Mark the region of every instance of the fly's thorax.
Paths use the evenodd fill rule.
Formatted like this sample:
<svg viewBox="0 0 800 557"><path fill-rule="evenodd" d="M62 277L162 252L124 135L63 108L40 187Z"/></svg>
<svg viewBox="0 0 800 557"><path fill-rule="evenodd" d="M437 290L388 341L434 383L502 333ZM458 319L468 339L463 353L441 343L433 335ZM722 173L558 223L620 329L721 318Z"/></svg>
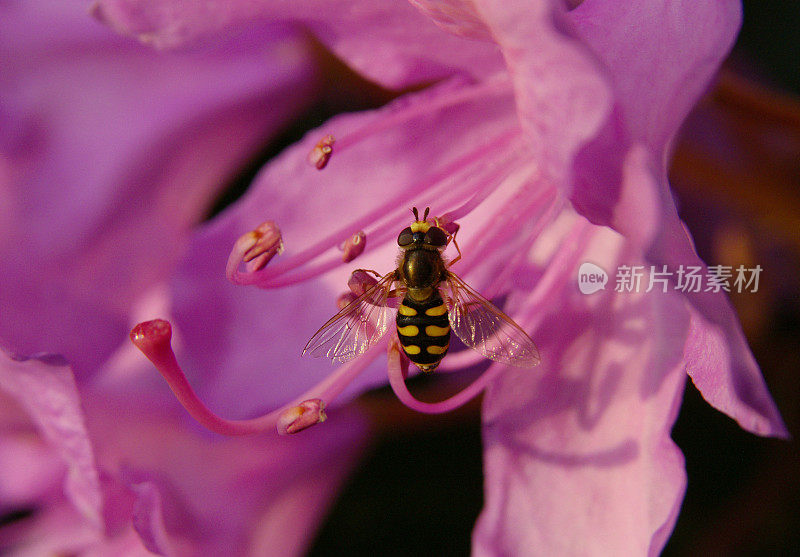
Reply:
<svg viewBox="0 0 800 557"><path fill-rule="evenodd" d="M438 250L421 248L419 249L411 249L404 252L404 256L400 268L402 279L409 291L431 290L441 282L444 270L444 266L441 255ZM425 298L417 295L413 296L419 301Z"/></svg>
<svg viewBox="0 0 800 557"><path fill-rule="evenodd" d="M433 371L449 349L450 331L447 307L436 289L426 300L420 302L406 295L398 309L396 321L398 337L405 353L411 362L424 371Z"/></svg>

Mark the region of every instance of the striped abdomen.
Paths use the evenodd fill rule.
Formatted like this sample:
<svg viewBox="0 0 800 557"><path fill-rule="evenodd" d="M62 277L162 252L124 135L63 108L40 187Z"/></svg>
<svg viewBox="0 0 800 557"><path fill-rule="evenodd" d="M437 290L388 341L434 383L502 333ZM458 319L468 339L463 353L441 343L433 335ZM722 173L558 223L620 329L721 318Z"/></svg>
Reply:
<svg viewBox="0 0 800 557"><path fill-rule="evenodd" d="M433 295L423 302L416 301L406 296L398 309L396 321L399 340L409 360L415 364L424 371L433 371L448 351L450 336L450 331L447 308L438 292L435 289Z"/></svg>

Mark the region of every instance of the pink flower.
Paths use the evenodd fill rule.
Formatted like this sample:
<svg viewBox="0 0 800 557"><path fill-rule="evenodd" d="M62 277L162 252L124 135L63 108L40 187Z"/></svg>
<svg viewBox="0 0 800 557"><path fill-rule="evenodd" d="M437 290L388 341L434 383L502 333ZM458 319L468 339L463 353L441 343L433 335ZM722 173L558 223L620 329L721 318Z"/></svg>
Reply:
<svg viewBox="0 0 800 557"><path fill-rule="evenodd" d="M558 2L414 2L419 11L406 4L374 2L203 2L100 0L95 13L111 26L161 47L185 46L232 32L251 19L300 22L359 72L391 88L434 83L377 111L335 117L261 170L246 196L194 234L168 286L169 311L179 343L179 358L194 377L189 391L164 344L152 355L194 415L213 427L237 433L280 424L287 431L319 422L326 407L329 420L285 442L312 436L347 443L333 428L346 427L342 402L386 380L381 346L326 375L327 363L297 356L306 339L333 313L353 265L389 271L396 254L395 234L408 223L408 208L428 205L449 224L457 223L464 258L453 268L479 291L498 302L538 342L543 362L538 368L517 370L489 362L466 350L446 357L441 372L456 372L468 366L487 366L483 375L451 400L427 406L405 391L397 350L389 350L390 381L403 402L421 411L449 410L489 386L483 406L487 502L472 538L476 554L658 553L674 525L685 485L682 457L670 438L687 371L709 401L757 434L786 434L727 301L720 292L688 296L676 291L580 293L575 286L579 265L587 260L609 271L621 265L700 264L675 212L665 175L670 140L730 46L739 23L739 6L731 2L697 2L678 7L654 0L638 6L588 0L569 12ZM241 270L249 246L236 240L270 218L281 233L255 235L268 240ZM137 493L151 525L158 524L158 508L146 483ZM230 278L269 289L263 293L226 283L220 270L233 245ZM350 257L346 241L363 232L366 249ZM139 529L146 540L162 539L156 526ZM315 152L328 135L336 138L331 152ZM164 333L163 323L154 322L146 330ZM275 409L263 418L247 419L266 408ZM218 419L200 400L230 420Z"/></svg>
<svg viewBox="0 0 800 557"><path fill-rule="evenodd" d="M78 6L13 2L0 8L0 324L0 552L14 554L150 554L180 555L265 553L296 554L302 552L368 436L363 416L347 410L332 428L290 442L274 434L233 440L212 438L190 421L126 337L141 313L169 311L171 294L167 285L192 233L219 193L255 152L313 100L319 81L311 50L294 30L271 24L256 24L177 52L160 54L107 30ZM258 396L225 402L246 406ZM207 375L196 383L209 385L216 378Z"/></svg>

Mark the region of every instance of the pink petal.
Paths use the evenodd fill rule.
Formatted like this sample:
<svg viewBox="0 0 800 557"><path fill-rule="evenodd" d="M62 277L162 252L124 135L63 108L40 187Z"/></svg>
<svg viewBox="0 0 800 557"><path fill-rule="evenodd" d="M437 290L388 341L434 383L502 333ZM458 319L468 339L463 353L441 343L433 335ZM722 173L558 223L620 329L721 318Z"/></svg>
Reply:
<svg viewBox="0 0 800 557"><path fill-rule="evenodd" d="M652 213L652 201L657 201L668 214L673 205L666 174L669 144L691 108L709 84L735 38L740 22L740 5L736 2L700 1L677 4L658 0L652 0L632 6L622 3L597 0L587 0L566 15L578 37L592 49L610 83L613 94L614 108L609 118L590 143L582 148L575 160L575 183L571 198L578 211L595 223L609 225L645 247L653 239L650 234L643 238L631 224L642 220L638 215ZM639 145L648 149L650 160L647 164L654 179L642 182L641 189L626 184L624 167L631 151Z"/></svg>
<svg viewBox="0 0 800 557"><path fill-rule="evenodd" d="M410 0L410 3L431 18L440 27L456 35L486 40L493 40L491 32L477 11L475 3L462 0Z"/></svg>
<svg viewBox="0 0 800 557"><path fill-rule="evenodd" d="M688 373L703 396L711 405L732 417L745 429L757 434L784 437L789 435L744 337L738 318L724 292L688 292L684 294L691 318L691 326L685 349ZM677 269L680 265L701 267L704 275L706 267L697 255L687 231L673 209L659 233L648 259L657 265L665 264L672 269Z"/></svg>
<svg viewBox="0 0 800 557"><path fill-rule="evenodd" d="M769 393L763 377L742 333L741 328L729 303L721 294L710 304L714 309L715 319L708 319L693 306L687 303L691 317L690 334L685 347L688 374L707 402L737 421L742 428L758 435L788 438L789 434L777 408Z"/></svg>
<svg viewBox="0 0 800 557"><path fill-rule="evenodd" d="M140 536L145 547L152 552L161 555L174 555L163 521L161 497L157 487L151 482L143 482L130 486L136 495L133 511L133 527Z"/></svg>
<svg viewBox="0 0 800 557"><path fill-rule="evenodd" d="M575 180L571 200L576 210L593 223L607 225L621 233L643 250L648 250L658 236L664 204L673 205L665 179L658 179L662 173L658 168L659 163L650 151L641 143L632 144L626 151L624 142L618 137L609 137L602 133L600 137L580 151L575 160Z"/></svg>
<svg viewBox="0 0 800 557"><path fill-rule="evenodd" d="M97 544L98 537L102 535L102 530L88 523L85 517L76 511L70 503L62 501L51 501L26 520L15 523L0 530L0 545L8 555L18 556L67 555L82 554ZM112 554L138 555L132 552Z"/></svg>
<svg viewBox="0 0 800 557"><path fill-rule="evenodd" d="M682 456L669 435L679 408L685 379L681 345L690 323L679 296L672 293L615 293L612 288L585 296L570 284L534 337L541 348L542 364L534 370L508 370L492 385L483 402L486 488L486 503L473 536L474 552L479 555L541 554L546 555L585 555L589 554L658 555L674 526L686 483ZM635 262L636 253L615 234L597 227L583 256L608 270L623 262ZM576 265L567 276L578 276Z"/></svg>
<svg viewBox="0 0 800 557"><path fill-rule="evenodd" d="M703 0L676 4L667 0L648 0L634 5L604 0L586 0L568 14L578 36L589 45L612 77L615 99L621 109L621 119L632 140L645 142L654 154L664 157L660 162L666 165L666 150L670 141L692 107L707 87L732 46L741 23L741 3L731 0Z"/></svg>
<svg viewBox="0 0 800 557"><path fill-rule="evenodd" d="M0 76L3 104L0 114L0 185L4 208L0 213L14 215L0 239L0 333L17 353L59 352L69 359L79 375L97 367L126 335L131 300L169 273L182 250L188 229L202 218L214 197L247 158L311 96L314 74L305 45L288 30L271 26L251 26L232 37L178 53L160 54L129 40L123 40L94 22L78 5L67 3L45 9L32 3L13 3L0 7L0 49L14 49ZM92 337L92 349L86 347L86 334ZM18 323L36 323L36 327L20 327Z"/></svg>
<svg viewBox="0 0 800 557"><path fill-rule="evenodd" d="M559 3L540 0L536 2L486 0L474 3L502 50L514 84L517 107L522 127L529 136L533 149L533 156L542 166L545 174L564 181L562 187L567 188L567 168L583 143L592 138L609 115L613 99L609 85L599 70L593 56L577 41L564 34L556 25L561 11Z"/></svg>
<svg viewBox="0 0 800 557"><path fill-rule="evenodd" d="M15 432L3 431L0 436L0 513L8 512L15 509L35 506L40 500L46 499L52 492L62 489L63 464L50 447L36 436L27 431ZM2 403L11 402L3 400Z"/></svg>
<svg viewBox="0 0 800 557"><path fill-rule="evenodd" d="M296 23L308 29L321 41L357 71L386 86L396 88L442 79L458 71L477 76L493 73L502 68L502 61L492 44L458 37L446 33L407 3L388 0L368 1L332 0L325 2L309 0L294 0L290 2L227 0L213 0L200 3L169 0L154 2L146 0L97 0L94 10L95 16L122 33L136 36L142 41L162 48L182 45L207 36L230 31L249 21L266 20Z"/></svg>
<svg viewBox="0 0 800 557"><path fill-rule="evenodd" d="M355 411L339 409L322 425L289 438L271 434L232 438L209 436L185 418L176 406L167 407L108 396L104 399L94 396L88 413L90 426L97 441L99 462L114 473L116 482L128 486L135 498L132 508L127 502L125 490L107 490L107 506L120 513L131 512L134 526L149 550L180 553L182 548L192 547L191 554L266 554L271 547L278 554L299 554L303 552L346 476L360 457L368 439L366 420Z"/></svg>
<svg viewBox="0 0 800 557"><path fill-rule="evenodd" d="M50 444L67 469L63 492L94 528L100 526L101 508L102 503L98 476L95 464L92 445L85 426L80 398L71 369L57 358L45 356L26 360L16 360L9 357L4 351L0 351L0 388L8 394L26 411L44 439Z"/></svg>

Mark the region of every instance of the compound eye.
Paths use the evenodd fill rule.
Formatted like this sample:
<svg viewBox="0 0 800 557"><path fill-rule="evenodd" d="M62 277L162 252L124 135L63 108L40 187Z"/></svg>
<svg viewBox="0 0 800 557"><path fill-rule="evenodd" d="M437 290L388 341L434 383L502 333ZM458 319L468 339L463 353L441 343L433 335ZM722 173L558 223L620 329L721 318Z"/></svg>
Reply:
<svg viewBox="0 0 800 557"><path fill-rule="evenodd" d="M425 243L431 245L438 247L444 247L447 243L447 236L443 230L437 227L431 227L427 232L425 236Z"/></svg>
<svg viewBox="0 0 800 557"><path fill-rule="evenodd" d="M397 242L399 246L404 247L410 246L413 242L413 233L410 227L407 227L401 231L398 237Z"/></svg>

